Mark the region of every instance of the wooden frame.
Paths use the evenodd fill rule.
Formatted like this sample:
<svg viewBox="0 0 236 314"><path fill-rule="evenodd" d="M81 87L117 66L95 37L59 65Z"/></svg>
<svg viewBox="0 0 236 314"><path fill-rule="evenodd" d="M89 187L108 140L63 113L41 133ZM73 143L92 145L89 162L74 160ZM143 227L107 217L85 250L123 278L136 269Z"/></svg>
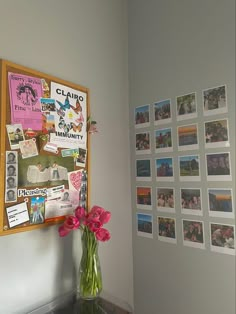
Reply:
<svg viewBox="0 0 236 314"><path fill-rule="evenodd" d="M6 208L25 201L23 197L17 197L15 202L11 204L6 203L6 196L5 191L7 187L6 184L6 151L12 151L9 141L6 126L12 124L11 117L11 101L8 77L10 73L18 74L40 79L44 79L50 87L50 93L51 91L51 82L62 85L66 88L69 88L78 91L78 93L84 93L86 101L86 116L84 120L85 130L87 138L86 143L87 154L85 167L83 168L74 164L74 170L78 170L82 169L86 170L87 176L86 201L86 207L89 208L89 202L90 180L89 172L90 154L90 141L87 123L90 112L89 111L89 105L90 97L88 88L69 82L47 74L10 62L6 60L0 60L0 73L1 77L0 86L0 106L1 104L0 113L0 137L1 141L0 146L0 218L0 235L8 235L14 233L27 231L49 226L63 221L64 217L59 217L52 220L54 221L43 222L36 224L31 224L30 221L9 228L9 218L6 212ZM42 151L40 147L39 152L39 156L52 156L51 152ZM37 145L39 140L43 133L37 130L37 135L35 136ZM18 155L22 157L21 150L15 148L13 152L17 151ZM58 148L58 152L61 153L62 148ZM29 203L26 203L27 207L29 213ZM68 188L68 184L65 184L65 188ZM44 187L48 187L46 182ZM26 130L23 127L24 134ZM32 209L32 201L31 203L31 211ZM17 186L17 192L18 190L18 184ZM30 186L26 188L30 189Z"/></svg>

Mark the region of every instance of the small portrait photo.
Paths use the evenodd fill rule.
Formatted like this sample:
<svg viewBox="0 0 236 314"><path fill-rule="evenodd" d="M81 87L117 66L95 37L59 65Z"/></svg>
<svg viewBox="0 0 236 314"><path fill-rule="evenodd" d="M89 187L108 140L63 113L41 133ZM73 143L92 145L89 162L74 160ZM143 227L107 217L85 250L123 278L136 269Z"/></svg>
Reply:
<svg viewBox="0 0 236 314"><path fill-rule="evenodd" d="M176 221L174 218L166 217L162 217L158 216L157 218L158 222L158 238L161 242L162 241L170 243L177 243L176 230Z"/></svg>
<svg viewBox="0 0 236 314"><path fill-rule="evenodd" d="M233 197L232 193L232 189L223 189L209 188L208 191L208 202L209 216L215 217L230 218L234 218Z"/></svg>
<svg viewBox="0 0 236 314"><path fill-rule="evenodd" d="M32 224L36 224L43 223L44 221L45 205L45 201L44 197L32 197L31 199L30 216L30 223Z"/></svg>
<svg viewBox="0 0 236 314"><path fill-rule="evenodd" d="M175 201L174 190L173 188L159 187L156 189L157 205L157 210L160 211L165 212L169 212L174 213L175 211Z"/></svg>
<svg viewBox="0 0 236 314"><path fill-rule="evenodd" d="M212 251L226 254L235 255L235 229L234 225L222 224L210 223L211 246Z"/></svg>
<svg viewBox="0 0 236 314"><path fill-rule="evenodd" d="M7 189L5 193L5 202L8 203L12 202L16 202L17 198L17 190L15 189Z"/></svg>
<svg viewBox="0 0 236 314"><path fill-rule="evenodd" d="M183 218L182 223L183 239L183 243L186 247L187 246L198 248L205 249L204 232L203 222L202 221L188 220L184 220Z"/></svg>
<svg viewBox="0 0 236 314"><path fill-rule="evenodd" d="M151 153L150 136L150 132L144 132L142 133L136 133L136 154L149 154Z"/></svg>
<svg viewBox="0 0 236 314"><path fill-rule="evenodd" d="M62 193L61 201L64 202L70 202L70 195L69 191L66 191Z"/></svg>
<svg viewBox="0 0 236 314"><path fill-rule="evenodd" d="M40 101L41 107L41 111L44 112L55 112L56 110L55 99L49 98L41 98Z"/></svg>
<svg viewBox="0 0 236 314"><path fill-rule="evenodd" d="M152 192L151 187L144 187L138 186L140 187L136 187L136 204L137 208L142 209L146 209L151 210L152 208Z"/></svg>
<svg viewBox="0 0 236 314"><path fill-rule="evenodd" d="M16 177L7 177L6 180L7 189L12 189L17 187Z"/></svg>
<svg viewBox="0 0 236 314"><path fill-rule="evenodd" d="M199 155L190 155L186 156L179 156L179 165L180 177L180 181L200 181L200 162Z"/></svg>
<svg viewBox="0 0 236 314"><path fill-rule="evenodd" d="M11 149L19 149L19 142L25 140L23 131L22 126L21 124L14 124L12 125L6 125L8 136L9 141Z"/></svg>
<svg viewBox="0 0 236 314"><path fill-rule="evenodd" d="M226 89L226 85L222 85L224 86L215 87L204 90L203 91L204 114L205 115L212 115L222 113L226 113L227 111L227 104Z"/></svg>
<svg viewBox="0 0 236 314"><path fill-rule="evenodd" d="M154 121L155 125L168 123L172 121L171 110L171 100L169 99L167 100L165 100L154 103Z"/></svg>
<svg viewBox="0 0 236 314"><path fill-rule="evenodd" d="M174 181L173 161L173 158L167 157L163 158L157 158L155 163L156 167L156 181Z"/></svg>
<svg viewBox="0 0 236 314"><path fill-rule="evenodd" d="M153 238L153 219L152 215L148 214L137 213L137 234L140 236L151 238Z"/></svg>
<svg viewBox="0 0 236 314"><path fill-rule="evenodd" d="M161 152L168 152L173 151L172 140L172 129L170 128L164 128L166 129L161 129L155 130L155 151L156 153Z"/></svg>
<svg viewBox="0 0 236 314"><path fill-rule="evenodd" d="M229 147L230 145L229 138L228 119L220 119L222 120L217 120L209 121L205 122L205 126L204 130L205 136L205 147L207 148L222 147Z"/></svg>
<svg viewBox="0 0 236 314"><path fill-rule="evenodd" d="M149 159L145 159L143 160L136 160L136 179L139 181L151 181L151 160Z"/></svg>
<svg viewBox="0 0 236 314"><path fill-rule="evenodd" d="M38 152L35 139L28 139L30 140L21 141L19 144L20 149L22 156L23 159L33 157L38 155Z"/></svg>
<svg viewBox="0 0 236 314"><path fill-rule="evenodd" d="M199 148L198 139L198 128L197 124L190 124L192 125L188 125L180 126L178 128L178 149L182 151L185 150L190 150L197 149Z"/></svg>
<svg viewBox="0 0 236 314"><path fill-rule="evenodd" d="M55 132L55 114L53 114L50 112L44 112L42 115L42 127L43 131L51 133Z"/></svg>
<svg viewBox="0 0 236 314"><path fill-rule="evenodd" d="M6 163L9 164L16 164L17 162L17 152L10 151L6 151Z"/></svg>
<svg viewBox="0 0 236 314"><path fill-rule="evenodd" d="M206 154L206 158L207 176L207 180L210 181L230 181L232 180L230 162L230 154L225 152L224 153L220 153Z"/></svg>
<svg viewBox="0 0 236 314"><path fill-rule="evenodd" d="M7 177L10 176L16 176L17 175L16 166L17 165L6 165L6 170L7 174L6 172Z"/></svg>
<svg viewBox="0 0 236 314"><path fill-rule="evenodd" d="M198 215L202 215L202 209L201 190L199 189L186 188L182 188L180 189L181 197L181 209L183 214Z"/></svg>
<svg viewBox="0 0 236 314"><path fill-rule="evenodd" d="M150 105L143 105L145 106L136 107L135 110L135 127L138 128L142 127L146 127L150 126Z"/></svg>
<svg viewBox="0 0 236 314"><path fill-rule="evenodd" d="M197 110L196 97L196 93L190 93L192 94L181 95L183 96L178 96L176 100L177 104L177 121L179 121L187 119L196 118L197 116Z"/></svg>
<svg viewBox="0 0 236 314"><path fill-rule="evenodd" d="M76 160L76 166L85 167L86 163L87 149L79 148L78 151L79 154L77 159Z"/></svg>

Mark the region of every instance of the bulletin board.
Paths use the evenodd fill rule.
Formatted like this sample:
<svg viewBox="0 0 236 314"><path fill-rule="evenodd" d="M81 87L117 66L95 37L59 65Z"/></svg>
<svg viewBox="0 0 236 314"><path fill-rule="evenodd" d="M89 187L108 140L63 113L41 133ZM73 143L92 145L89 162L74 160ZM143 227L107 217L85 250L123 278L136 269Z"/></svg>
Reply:
<svg viewBox="0 0 236 314"><path fill-rule="evenodd" d="M0 60L0 71L1 75L0 88L0 119L1 123L0 130L0 204L0 235L4 235L36 229L56 224L63 221L66 215L71 214L78 205L89 208L89 162L90 157L89 142L89 92L87 88L23 66L4 60Z"/></svg>

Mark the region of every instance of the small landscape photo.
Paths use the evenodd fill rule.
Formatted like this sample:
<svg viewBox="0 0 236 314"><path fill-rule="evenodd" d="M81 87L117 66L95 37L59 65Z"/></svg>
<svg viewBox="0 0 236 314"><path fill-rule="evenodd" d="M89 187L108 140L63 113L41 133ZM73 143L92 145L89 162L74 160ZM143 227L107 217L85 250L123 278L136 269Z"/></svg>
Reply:
<svg viewBox="0 0 236 314"><path fill-rule="evenodd" d="M138 235L144 235L142 236L152 237L153 229L152 231L153 221L152 215L147 214L137 213L137 223Z"/></svg>
<svg viewBox="0 0 236 314"><path fill-rule="evenodd" d="M151 187L136 187L136 203L138 208L143 208L147 207L147 208L151 207L152 203Z"/></svg>
<svg viewBox="0 0 236 314"><path fill-rule="evenodd" d="M180 156L179 158L179 162L180 176L183 177L199 177L200 173L199 166L199 156L197 155L192 155L190 156Z"/></svg>

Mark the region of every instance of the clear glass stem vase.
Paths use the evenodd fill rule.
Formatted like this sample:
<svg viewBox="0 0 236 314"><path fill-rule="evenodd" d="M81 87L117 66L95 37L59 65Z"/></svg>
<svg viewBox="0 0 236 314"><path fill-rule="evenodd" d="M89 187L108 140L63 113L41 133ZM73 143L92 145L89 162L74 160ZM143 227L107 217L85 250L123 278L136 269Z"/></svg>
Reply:
<svg viewBox="0 0 236 314"><path fill-rule="evenodd" d="M102 278L100 262L98 252L98 242L96 238L94 233L85 228L85 229L82 233L81 241L82 245L82 255L78 272L77 291L77 297L84 299L93 299L97 298L100 294L102 289Z"/></svg>

